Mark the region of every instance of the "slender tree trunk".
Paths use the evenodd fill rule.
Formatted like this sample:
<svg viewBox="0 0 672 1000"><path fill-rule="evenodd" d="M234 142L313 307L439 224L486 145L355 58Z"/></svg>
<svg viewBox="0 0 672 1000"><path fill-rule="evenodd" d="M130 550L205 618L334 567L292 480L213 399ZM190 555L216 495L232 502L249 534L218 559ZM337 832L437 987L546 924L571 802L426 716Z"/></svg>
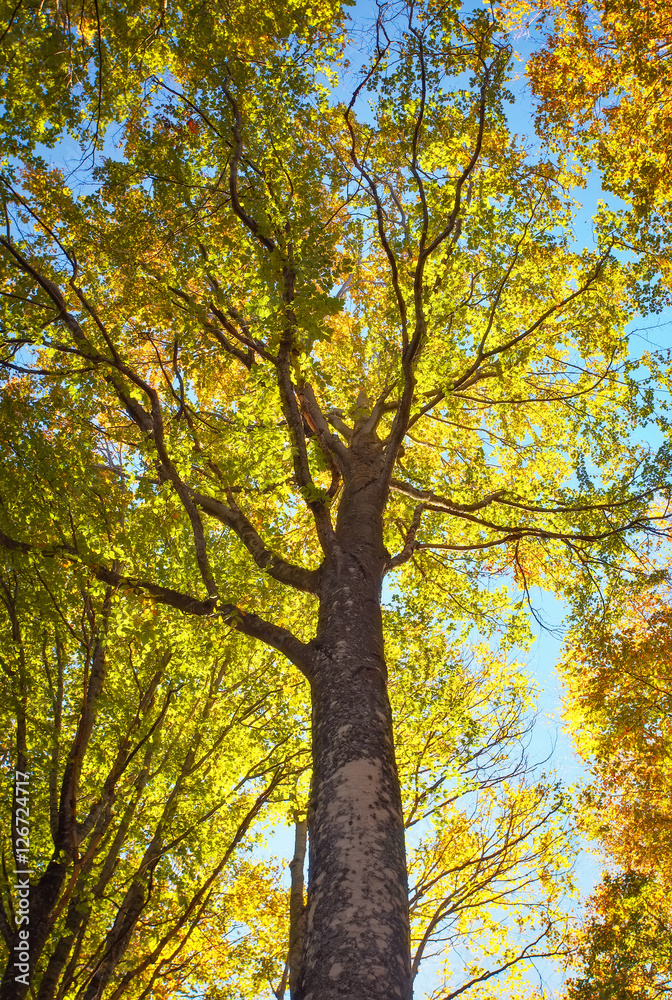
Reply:
<svg viewBox="0 0 672 1000"><path fill-rule="evenodd" d="M130 886L115 919L114 924L106 936L104 957L83 991L83 1000L100 1000L116 969L117 965L126 952L131 937L135 930L140 914L147 902L148 890L137 877Z"/></svg>
<svg viewBox="0 0 672 1000"><path fill-rule="evenodd" d="M297 1000L409 1000L411 993L408 893L401 795L395 759L382 630L381 591L386 555L382 540L383 488L375 466L364 462L346 485L339 510L336 553L325 568L312 681L313 727L313 796L309 837L309 881L304 950Z"/></svg>
<svg viewBox="0 0 672 1000"><path fill-rule="evenodd" d="M288 964L290 995L292 998L297 995L300 974L303 949L305 917L304 886L304 869L307 841L307 818L300 819L297 817L295 821L295 842L294 855L289 867L291 874L290 905L290 922Z"/></svg>

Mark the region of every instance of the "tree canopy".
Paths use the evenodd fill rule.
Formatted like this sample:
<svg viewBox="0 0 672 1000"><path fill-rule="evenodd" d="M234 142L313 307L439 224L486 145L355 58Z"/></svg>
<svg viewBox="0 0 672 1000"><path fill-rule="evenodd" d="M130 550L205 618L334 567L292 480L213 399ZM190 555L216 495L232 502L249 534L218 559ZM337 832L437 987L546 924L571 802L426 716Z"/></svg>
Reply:
<svg viewBox="0 0 672 1000"><path fill-rule="evenodd" d="M590 249L577 246L571 228L580 171L562 151L535 156L506 123L513 50L503 24L490 12L431 2L376 5L364 34L339 4L184 3L7 7L0 51L5 94L2 261L3 464L0 473L0 543L4 550L2 669L9 707L5 755L18 772L42 775L32 845L30 974L39 998L201 993L208 997L290 992L296 1000L409 997L420 960L452 943L459 951L439 996L484 996L498 977L513 989L526 960L566 949L562 902L572 855L566 797L552 778L535 774L522 751L531 691L511 652L530 641L530 588L543 585L585 607L590 590L619 574L642 537L666 531L669 460L629 434L652 410L629 348L626 325L635 312L665 302L649 243L622 253L630 219L602 210ZM247 852L254 819L272 814L292 817L297 834L288 913L269 871ZM23 1000L29 983L13 976L13 951L22 939L9 884L1 928L9 957L1 997ZM309 874L305 899L302 872L307 840Z"/></svg>

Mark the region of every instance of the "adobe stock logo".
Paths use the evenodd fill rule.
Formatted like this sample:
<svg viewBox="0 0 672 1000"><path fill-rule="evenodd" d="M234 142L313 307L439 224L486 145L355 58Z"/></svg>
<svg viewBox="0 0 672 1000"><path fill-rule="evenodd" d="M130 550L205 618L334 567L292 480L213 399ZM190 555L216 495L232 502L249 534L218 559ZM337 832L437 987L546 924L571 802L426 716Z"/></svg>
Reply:
<svg viewBox="0 0 672 1000"><path fill-rule="evenodd" d="M14 945L14 957L15 981L28 986L30 967L30 883L29 857L30 837L30 802L29 773L15 771L15 786L13 828L12 832L15 863L15 878L14 889L16 901L16 919L18 930L18 944Z"/></svg>

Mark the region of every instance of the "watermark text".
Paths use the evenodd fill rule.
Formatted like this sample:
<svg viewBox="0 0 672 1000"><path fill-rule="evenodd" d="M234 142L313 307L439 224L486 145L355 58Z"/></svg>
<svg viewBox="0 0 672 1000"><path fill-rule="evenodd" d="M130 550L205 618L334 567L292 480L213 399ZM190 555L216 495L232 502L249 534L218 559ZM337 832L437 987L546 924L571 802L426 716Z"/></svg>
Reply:
<svg viewBox="0 0 672 1000"><path fill-rule="evenodd" d="M14 890L16 902L16 918L18 943L14 945L13 963L15 971L14 980L28 986L30 967L30 876L29 860L30 840L30 774L16 770L14 775L15 783L13 827L12 833L15 862L15 873Z"/></svg>

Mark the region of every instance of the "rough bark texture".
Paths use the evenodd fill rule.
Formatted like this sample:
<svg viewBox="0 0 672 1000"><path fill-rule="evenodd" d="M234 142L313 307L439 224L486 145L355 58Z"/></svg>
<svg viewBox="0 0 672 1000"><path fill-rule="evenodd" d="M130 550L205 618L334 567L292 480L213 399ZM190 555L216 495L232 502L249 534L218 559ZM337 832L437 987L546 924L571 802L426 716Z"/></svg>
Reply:
<svg viewBox="0 0 672 1000"><path fill-rule="evenodd" d="M339 509L335 550L324 566L319 628L314 647L312 691L313 711L313 788L309 848L309 881L303 962L297 997L303 1000L410 1000L411 989L407 877L401 796L395 760L380 607L382 583L387 556L382 539L383 478L375 455L369 454L351 468Z"/></svg>

